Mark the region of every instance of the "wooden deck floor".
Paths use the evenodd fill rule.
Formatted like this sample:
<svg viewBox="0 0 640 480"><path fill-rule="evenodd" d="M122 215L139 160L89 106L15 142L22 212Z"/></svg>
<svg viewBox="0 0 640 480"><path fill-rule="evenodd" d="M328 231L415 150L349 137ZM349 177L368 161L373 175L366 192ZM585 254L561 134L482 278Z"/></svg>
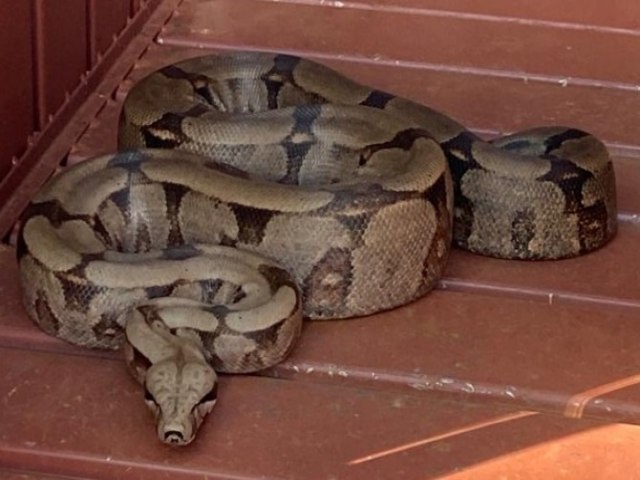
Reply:
<svg viewBox="0 0 640 480"><path fill-rule="evenodd" d="M564 478L569 479L640 478L637 448L640 437L640 101L637 53L640 49L638 6L619 4L604 13L595 0L568 0L560 12L551 0L532 3L502 0L483 5L463 0L276 1L258 0L165 0L153 20L163 28L146 33L152 41L126 50L115 69L129 72L108 97L69 154L69 163L114 150L117 119L126 91L145 74L172 61L226 49L287 51L317 59L364 83L426 103L451 115L483 135L491 136L539 124L565 124L587 129L606 141L614 158L618 184L620 233L607 247L584 257L565 261L531 263L494 260L455 250L439 290L410 305L364 319L307 324L302 340L289 360L260 376L223 377L219 404L192 446L177 451L155 441L152 419L119 354L89 351L66 345L39 332L22 311L13 247L0 247L0 479L46 479L62 477L102 479L220 478L225 479L429 479Z"/></svg>

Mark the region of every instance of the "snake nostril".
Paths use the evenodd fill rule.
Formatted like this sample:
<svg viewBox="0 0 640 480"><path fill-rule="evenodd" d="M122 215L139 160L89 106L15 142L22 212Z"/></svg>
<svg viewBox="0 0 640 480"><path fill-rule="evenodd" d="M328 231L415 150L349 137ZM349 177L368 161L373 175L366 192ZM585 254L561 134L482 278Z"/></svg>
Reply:
<svg viewBox="0 0 640 480"><path fill-rule="evenodd" d="M165 432L164 437L165 442L175 444L183 443L184 442L184 438L182 433L178 431L172 430Z"/></svg>

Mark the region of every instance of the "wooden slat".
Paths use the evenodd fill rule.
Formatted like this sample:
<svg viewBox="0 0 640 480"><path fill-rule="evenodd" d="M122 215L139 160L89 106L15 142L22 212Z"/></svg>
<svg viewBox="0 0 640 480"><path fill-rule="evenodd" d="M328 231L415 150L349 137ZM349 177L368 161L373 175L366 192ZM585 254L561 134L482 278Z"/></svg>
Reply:
<svg viewBox="0 0 640 480"><path fill-rule="evenodd" d="M66 97L80 82L80 77L88 68L88 43L87 28L88 24L86 0L35 0L36 31L35 32L37 61L37 84L39 128L44 127L47 123L50 115L54 114L63 103Z"/></svg>
<svg viewBox="0 0 640 480"><path fill-rule="evenodd" d="M259 47L271 49L292 49L325 55L362 56L374 61L387 59L415 64L452 65L516 77L544 76L562 79L571 77L633 91L640 82L640 73L631 60L640 48L640 36L614 32L554 28L543 25L529 25L506 22L490 22L479 19L469 19L342 8L320 8L316 6L249 0L238 2L234 0L185 0L180 13L168 26L160 38L163 43L216 47L223 45ZM229 18L244 19L230 28Z"/></svg>
<svg viewBox="0 0 640 480"><path fill-rule="evenodd" d="M632 35L634 30L640 30L640 8L637 3L627 0L614 0L604 3L600 0L564 0L561 5L555 0L538 0L534 2L527 0L493 0L489 2L480 2L474 0L337 0L263 0L269 2L303 4L333 8L348 8L366 10L379 10L385 12L402 12L414 15L459 16L467 18L477 17L490 21L514 22L524 24L545 22L558 28L604 28L629 30Z"/></svg>
<svg viewBox="0 0 640 480"><path fill-rule="evenodd" d="M34 129L34 76L32 52L33 45L31 36L32 10L30 2L1 2L0 7L0 57L3 62L4 79L3 86L0 90L0 111L2 115L0 119L0 179L10 170L12 163L12 157L18 157L23 153L26 147L27 138Z"/></svg>
<svg viewBox="0 0 640 480"><path fill-rule="evenodd" d="M97 57L105 52L108 47L114 42L114 37L120 33L125 26L128 17L130 13L131 5L130 0L90 0L89 4L90 20L90 52L92 66L97 61Z"/></svg>
<svg viewBox="0 0 640 480"><path fill-rule="evenodd" d="M493 474L493 479L507 475L536 475L529 478L554 478L559 464L576 475L568 478L632 478L623 474L631 471L640 435L639 428L586 421L580 422L526 412L509 412L504 409L428 401L413 396L342 388L239 376L222 379L218 403L195 443L184 449L168 448L155 439L153 421L144 404L141 390L129 377L122 362L25 351L0 349L0 398L4 399L0 417L4 432L0 438L0 464L11 468L96 479L289 479L312 478L388 479L409 478L439 478L455 473L458 479ZM579 477L587 471L611 473L612 477Z"/></svg>

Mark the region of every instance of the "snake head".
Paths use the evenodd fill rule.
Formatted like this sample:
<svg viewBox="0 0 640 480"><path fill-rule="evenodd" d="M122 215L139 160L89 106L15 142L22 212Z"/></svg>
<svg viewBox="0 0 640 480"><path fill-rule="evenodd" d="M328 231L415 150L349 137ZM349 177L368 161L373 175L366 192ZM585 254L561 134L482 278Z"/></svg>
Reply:
<svg viewBox="0 0 640 480"><path fill-rule="evenodd" d="M171 358L150 366L146 373L145 382L145 401L156 417L157 433L160 440L165 443L178 446L189 444L195 437L197 431L205 417L214 407L217 397L217 376L213 368L206 363L194 361L185 361L181 362L175 358Z"/></svg>

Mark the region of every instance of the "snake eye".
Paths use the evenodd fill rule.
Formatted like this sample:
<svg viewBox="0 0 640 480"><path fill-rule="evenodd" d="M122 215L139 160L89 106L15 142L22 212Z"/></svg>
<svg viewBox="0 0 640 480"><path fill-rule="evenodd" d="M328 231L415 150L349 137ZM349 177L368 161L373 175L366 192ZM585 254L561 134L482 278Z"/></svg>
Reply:
<svg viewBox="0 0 640 480"><path fill-rule="evenodd" d="M217 382L211 390L204 395L197 404L194 405L191 412L197 424L199 425L207 414L213 409L217 401Z"/></svg>
<svg viewBox="0 0 640 480"><path fill-rule="evenodd" d="M159 405L158 404L154 397L151 393L146 387L145 390L144 399L147 404L151 404L155 406Z"/></svg>
<svg viewBox="0 0 640 480"><path fill-rule="evenodd" d="M217 399L217 391L218 387L217 382L212 389L206 394L202 397L198 403L201 404L210 402L218 400Z"/></svg>

